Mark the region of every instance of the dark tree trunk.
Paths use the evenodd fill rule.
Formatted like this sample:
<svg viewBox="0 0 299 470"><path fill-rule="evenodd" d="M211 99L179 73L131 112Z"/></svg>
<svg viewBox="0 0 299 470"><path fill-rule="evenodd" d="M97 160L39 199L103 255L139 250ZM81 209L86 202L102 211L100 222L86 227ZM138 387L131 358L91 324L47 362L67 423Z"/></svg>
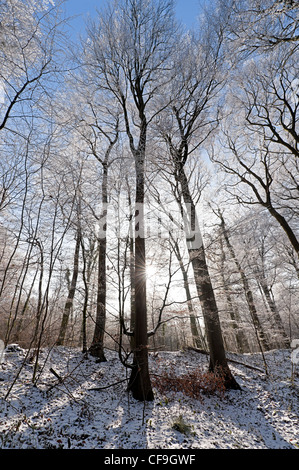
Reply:
<svg viewBox="0 0 299 470"><path fill-rule="evenodd" d="M92 343L89 349L91 355L98 358L101 362L105 362L106 360L104 352L104 341L106 318L106 239L100 239L98 245L98 272L97 295L96 321Z"/></svg>
<svg viewBox="0 0 299 470"><path fill-rule="evenodd" d="M103 163L102 201L103 205L103 211L101 217L101 224L99 237L98 240L98 271L97 294L96 321L92 343L89 349L91 355L98 358L99 361L104 362L106 361L104 350L104 342L106 319L106 253L107 241L106 237L107 225L107 208L108 196L107 192L108 170L108 165Z"/></svg>
<svg viewBox="0 0 299 470"><path fill-rule="evenodd" d="M90 281L95 261L95 243L93 239L89 239L89 248L87 249L85 245L83 237L81 237L81 246L82 258L83 262L82 275L84 287L84 298L82 312L82 327L81 331L80 344L82 344L82 352L86 354L88 350L87 341L87 326L88 308L90 289L89 290Z"/></svg>
<svg viewBox="0 0 299 470"><path fill-rule="evenodd" d="M84 298L82 314L82 326L81 330L82 340L82 351L83 353L87 353L87 319L87 313L89 294L89 284L87 274L87 270L86 255L85 250L84 243L81 242L82 253L83 265L83 269L82 273L84 288Z"/></svg>
<svg viewBox="0 0 299 470"><path fill-rule="evenodd" d="M134 232L134 228L133 226L134 218L133 214L130 214L129 227L129 258L130 280L130 330L134 332L135 326L135 317L136 313L135 308L135 255ZM132 207L132 202L131 200L129 184L128 185L128 204L131 209ZM130 339L131 348L132 352L135 348L134 336L131 336Z"/></svg>
<svg viewBox="0 0 299 470"><path fill-rule="evenodd" d="M129 388L132 392L134 398L141 401L149 401L153 400L153 395L148 368L148 343L147 320L146 295L145 268L145 242L144 238L137 237L135 241L135 257L136 261L135 270L135 309L136 313L135 318L134 341L134 367L132 371L129 384Z"/></svg>
<svg viewBox="0 0 299 470"><path fill-rule="evenodd" d="M133 368L131 374L128 388L136 400L143 401L152 401L154 397L149 374L148 363L148 344L146 290L146 263L145 240L144 209L144 162L145 148L135 154L136 172L136 201L135 224L135 307L134 350Z"/></svg>
<svg viewBox="0 0 299 470"><path fill-rule="evenodd" d="M204 248L203 245L200 249L192 250L189 249L189 254L193 267L195 282L202 309L203 313L210 354L210 370L216 372L219 367L224 376L226 389L241 389L232 375L227 362L222 334L218 310L206 260Z"/></svg>

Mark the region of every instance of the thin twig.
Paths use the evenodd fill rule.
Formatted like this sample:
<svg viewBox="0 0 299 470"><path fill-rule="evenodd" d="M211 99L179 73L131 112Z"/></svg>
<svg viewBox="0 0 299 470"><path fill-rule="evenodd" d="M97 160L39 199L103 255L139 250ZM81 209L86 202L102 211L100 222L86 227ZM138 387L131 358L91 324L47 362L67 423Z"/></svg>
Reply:
<svg viewBox="0 0 299 470"><path fill-rule="evenodd" d="M110 384L106 386L93 388L89 388L88 390L93 391L100 391L117 385L121 383L125 382L129 380L130 379L126 378L125 379L118 381L114 383Z"/></svg>

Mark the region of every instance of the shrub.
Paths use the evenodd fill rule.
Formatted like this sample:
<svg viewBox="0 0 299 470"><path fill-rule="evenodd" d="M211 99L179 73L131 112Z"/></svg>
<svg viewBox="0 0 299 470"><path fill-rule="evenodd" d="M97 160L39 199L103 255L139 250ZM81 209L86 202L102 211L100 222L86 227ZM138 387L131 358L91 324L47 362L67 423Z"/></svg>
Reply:
<svg viewBox="0 0 299 470"><path fill-rule="evenodd" d="M168 392L175 393L180 392L191 398L198 399L202 399L204 395L218 395L222 397L225 392L224 380L220 370L214 372L202 371L200 367L179 376L173 369L163 372L163 376L155 375L152 382L154 387L161 393L165 394Z"/></svg>

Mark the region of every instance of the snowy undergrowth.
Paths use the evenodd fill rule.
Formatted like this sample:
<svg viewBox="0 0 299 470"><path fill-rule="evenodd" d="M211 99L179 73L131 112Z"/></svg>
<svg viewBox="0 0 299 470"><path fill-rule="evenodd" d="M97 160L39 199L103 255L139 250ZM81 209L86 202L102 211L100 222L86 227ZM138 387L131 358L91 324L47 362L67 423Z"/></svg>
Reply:
<svg viewBox="0 0 299 470"><path fill-rule="evenodd" d="M92 356L85 359L79 350L62 347L42 351L39 362L38 379L36 386L32 384L33 363L28 360L24 362L26 351L18 347L10 347L5 352L4 360L0 366L0 448L5 449L217 449L299 449L299 409L298 396L299 384L298 375L292 375L291 351L271 351L265 355L270 375L233 363L229 365L243 391L229 391L223 396L216 395L206 396L199 400L190 398L180 393L162 394L155 390L155 401L148 403L136 402L126 391L126 380L128 373L119 361L116 352L107 351L107 363L98 363ZM161 352L150 355L150 370L152 374L160 374L175 367L179 375L199 367L207 368L207 358L193 351L180 352ZM234 355L229 358L263 369L262 355ZM20 374L10 391L12 384L23 363Z"/></svg>

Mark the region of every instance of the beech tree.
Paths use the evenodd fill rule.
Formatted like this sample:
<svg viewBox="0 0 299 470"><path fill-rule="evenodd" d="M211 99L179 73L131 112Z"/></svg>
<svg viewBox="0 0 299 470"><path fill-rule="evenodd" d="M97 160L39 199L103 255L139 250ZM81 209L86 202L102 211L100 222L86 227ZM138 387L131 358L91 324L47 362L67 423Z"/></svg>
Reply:
<svg viewBox="0 0 299 470"><path fill-rule="evenodd" d="M239 388L230 371L226 358L217 305L205 253L204 242L201 234L200 223L191 191L186 170L186 163L191 154L198 151L218 124L218 113L215 99L222 85L220 77L220 68L223 61L221 44L223 39L222 24L218 25L218 30L204 34L199 37L188 35L181 43L181 54L177 56L176 65L176 79L173 83L173 93L174 99L166 111L170 114L160 121L160 133L166 144L168 149L172 167L172 173L178 187L180 209L185 216L186 228L186 240L190 259L193 269L196 286L203 313L210 355L210 370L215 371L220 367L224 375L227 388Z"/></svg>
<svg viewBox="0 0 299 470"><path fill-rule="evenodd" d="M297 217L298 213L298 94L298 31L299 11L298 2L280 1L246 1L236 2L232 0L228 7L221 2L223 8L230 8L230 19L227 36L231 55L238 58L234 63L233 72L230 79L225 106L227 117L223 125L223 138L216 142L212 151L213 158L231 178L226 178L225 189L241 204L259 204L268 210L271 215L285 232L295 252L299 253Z"/></svg>
<svg viewBox="0 0 299 470"><path fill-rule="evenodd" d="M59 9L62 2L57 2L55 6L53 0L47 0L41 3L37 1L5 0L0 3L0 41L1 45L0 54L0 131L6 128L18 132L12 123L19 120L19 116L28 116L36 115L38 107L38 97L41 93L44 80L56 74L62 68L59 64L58 44L62 42L62 24Z"/></svg>
<svg viewBox="0 0 299 470"><path fill-rule="evenodd" d="M107 122L104 121L103 110L98 113L92 99L89 104L93 121L86 122L86 114L84 119L85 123L84 129L81 123L80 134L87 144L87 151L92 154L101 165L102 169L101 194L101 213L98 217L99 228L100 232L98 235L98 268L97 303L97 309L95 326L93 340L89 350L91 354L102 361L106 360L104 353L104 339L106 319L106 266L107 244L107 231L108 189L109 185L108 180L108 175L109 169L115 159L111 157L112 151L117 143L119 136L119 118L117 113L113 115L111 111L105 110Z"/></svg>
<svg viewBox="0 0 299 470"><path fill-rule="evenodd" d="M295 251L299 254L298 229L296 221L298 210L298 122L298 102L294 54L285 65L275 55L258 62L248 64L240 74L239 80L231 95L231 104L234 108L234 112L224 125L223 132L224 138L219 140L212 151L212 158L232 179L226 178L225 190L241 204L250 205L258 204L265 208L282 228ZM222 152L217 151L221 145ZM240 113L235 113L236 107Z"/></svg>
<svg viewBox="0 0 299 470"><path fill-rule="evenodd" d="M130 150L134 158L136 175L135 189L135 295L134 362L129 387L137 400L153 400L153 394L148 369L148 351L146 289L146 252L144 232L144 218L145 164L149 126L159 112L159 108L153 108L161 89L166 86L169 77L166 71L170 66L169 58L172 54L176 38L174 23L173 2L169 0L150 1L140 0L119 0L110 5L88 28L89 41L86 45L86 62L97 78L100 85L106 92L107 99L112 98L118 103L121 109Z"/></svg>
<svg viewBox="0 0 299 470"><path fill-rule="evenodd" d="M60 10L61 2L39 1L4 0L0 2L0 145L1 158L0 171L0 210L2 210L1 225L14 235L12 249L9 253L1 282L1 292L4 293L10 270L16 259L23 256L23 263L16 277L15 291L10 300L11 306L7 328L7 342L11 336L15 325L20 332L21 322L17 323L20 317L23 320L27 311L38 275L42 276L42 249L37 249L37 227L40 227L41 214L45 205L45 195L37 190L38 182L44 181L43 174L50 147L49 122L52 116L48 106L51 92L51 77L57 83L58 75L61 70L61 51L59 47L63 38L61 14ZM41 197L39 201L35 199L35 190ZM36 262L37 251L41 257Z"/></svg>
<svg viewBox="0 0 299 470"><path fill-rule="evenodd" d="M223 372L226 388L240 389L228 365L226 350L237 345L239 352L250 351L254 334L262 352L276 345L287 347L293 331L298 331L295 306L298 299L299 262L298 227L298 142L298 2L261 0L219 0L206 10L197 30L182 33L174 21L174 0L113 0L88 24L86 40L72 72L67 74L63 88L58 86L59 74L65 66L61 59L60 2L30 0L0 0L0 297L1 319L5 342L19 340L34 350L33 381L38 379L40 348L58 338L57 345L73 341L101 361L105 361L104 346L113 344L125 366L131 370L128 387L136 400L154 400L148 362L148 349L158 344L159 338L154 336L161 327L165 346L165 331L170 331L167 347L179 347L188 338L195 347L204 347L210 355L210 370ZM205 161L209 149L223 179L227 204L236 203L242 208L260 206L267 216L269 231L253 224L256 214L252 211L248 220L248 236L237 235L221 207L217 213L219 219L206 237L208 213L204 213L198 203L205 201L203 189L208 179ZM165 214L167 237L164 241L148 234L147 209L153 210L153 199L158 207L160 228ZM174 206L178 213L179 236L168 228ZM149 279L150 265L162 268L154 283ZM115 219L107 217L110 201L118 211ZM205 338L199 329L203 317ZM271 244L263 235L271 231ZM124 235L117 233L121 225Z"/></svg>

